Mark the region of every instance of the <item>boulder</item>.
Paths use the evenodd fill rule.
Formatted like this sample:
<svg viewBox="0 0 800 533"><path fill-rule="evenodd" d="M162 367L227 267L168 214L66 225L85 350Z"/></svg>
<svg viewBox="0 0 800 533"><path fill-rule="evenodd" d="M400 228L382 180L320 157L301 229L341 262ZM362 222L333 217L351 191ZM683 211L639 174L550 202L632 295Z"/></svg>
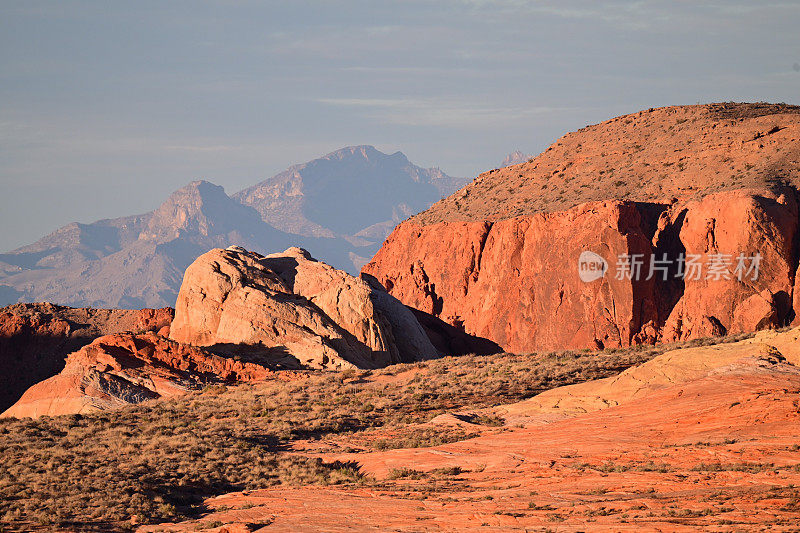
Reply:
<svg viewBox="0 0 800 533"><path fill-rule="evenodd" d="M250 352L266 361L291 367L324 368L375 368L398 362L423 360L436 357L437 353L411 312L382 289L315 260L303 249L291 248L282 253L264 256L236 247L214 249L198 258L187 270L179 293L175 319L171 325L170 338L182 342L221 349L245 346Z"/></svg>

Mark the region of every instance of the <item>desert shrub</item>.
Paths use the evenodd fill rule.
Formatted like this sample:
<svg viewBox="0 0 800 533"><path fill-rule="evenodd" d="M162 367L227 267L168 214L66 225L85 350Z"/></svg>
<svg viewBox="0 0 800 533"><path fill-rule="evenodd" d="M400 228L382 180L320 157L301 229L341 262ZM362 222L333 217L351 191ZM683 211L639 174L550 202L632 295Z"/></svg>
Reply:
<svg viewBox="0 0 800 533"><path fill-rule="evenodd" d="M391 480L400 479L421 479L427 475L423 472L421 472L414 469L408 468L401 468L397 469L393 469L387 474L387 479Z"/></svg>
<svg viewBox="0 0 800 533"><path fill-rule="evenodd" d="M478 436L478 433L469 433L461 429L443 428L437 427L435 428L417 428L410 430L404 431L399 435L395 437L378 439L373 442L372 447L377 450L402 449L438 446L449 443L464 440Z"/></svg>

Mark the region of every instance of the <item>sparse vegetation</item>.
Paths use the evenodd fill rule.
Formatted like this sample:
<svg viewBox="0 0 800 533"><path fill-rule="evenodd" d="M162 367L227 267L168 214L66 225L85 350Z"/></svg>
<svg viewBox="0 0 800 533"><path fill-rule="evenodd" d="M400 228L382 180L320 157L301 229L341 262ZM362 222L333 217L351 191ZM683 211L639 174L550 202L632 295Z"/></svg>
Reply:
<svg viewBox="0 0 800 533"><path fill-rule="evenodd" d="M387 479L391 480L402 479L421 479L427 475L423 472L421 472L414 469L408 468L402 468L398 469L393 469L388 473Z"/></svg>
<svg viewBox="0 0 800 533"><path fill-rule="evenodd" d="M124 520L168 520L191 516L203 511L201 498L226 491L266 487L278 484L330 484L359 481L360 475L352 465L337 463L327 464L318 459L279 453L271 436L248 431L242 420L223 411L218 416L193 417L187 412L170 405L138 408L89 417L77 415L32 421L5 420L0 427L0 453L3 457L0 473L0 514L5 522L37 523L43 525L116 529Z"/></svg>
<svg viewBox="0 0 800 533"><path fill-rule="evenodd" d="M430 446L473 437L477 432L413 427L451 409L484 407L525 399L549 388L613 374L654 357L661 348L640 347L606 353L560 353L449 358L417 364L400 365L381 371L352 371L340 373L311 373L301 381L207 388L176 400L144 404L106 413L25 420L0 420L0 480L0 515L6 523L123 529L133 516L136 521L175 520L203 513L202 498L215 494L282 484L328 484L361 482L361 476L351 464L330 464L292 452L289 444L303 439L314 440L333 435L358 435L377 428L393 428L392 436L377 440L366 449ZM485 414L468 420L478 428L502 426L502 420Z"/></svg>
<svg viewBox="0 0 800 533"><path fill-rule="evenodd" d="M304 379L234 386L213 386L170 401L151 402L103 413L27 420L0 419L0 519L9 529L56 528L123 530L132 527L131 519L139 523L179 520L204 514L203 498L231 491L285 485L369 483L352 463L327 462L303 454L304 447L322 441L342 452L430 446L466 439L487 431L503 431L505 420L478 409L522 400L555 387L613 375L676 346L662 345L588 352L571 351L536 354L450 357L421 363L399 365L376 371L308 372ZM453 413L469 426L425 425L445 412ZM460 467L431 474L452 477L462 473ZM686 345L715 344L723 339L692 341ZM616 471L619 465L600 465L601 470ZM396 479L409 479L408 472ZM620 465L632 470L636 465Z"/></svg>
<svg viewBox="0 0 800 533"><path fill-rule="evenodd" d="M468 432L459 429L443 428L421 428L403 431L401 435L393 438L384 438L376 440L370 446L377 450L382 450L408 448L431 447L467 439L480 435L474 432Z"/></svg>
<svg viewBox="0 0 800 533"><path fill-rule="evenodd" d="M778 167L785 178L786 185L798 190L798 163L780 156L791 146L775 140L771 132L777 133L797 121L798 106L757 103L724 103L677 109L656 109L651 113L628 115L582 129L564 136L526 165L510 170L505 169L483 174L482 178L467 187L471 192L469 202L462 203L455 209L454 199L450 198L415 216L414 221L423 224L455 220L494 220L545 212L557 212L585 202L613 199L645 202L670 203L673 198L687 201L725 190L766 187L772 189L771 175ZM724 147L732 139L751 139L758 134L762 135L744 150L732 153ZM775 114L775 125L760 125L748 119ZM624 178L630 188L617 185L618 178ZM570 179L558 177L568 167ZM522 204L523 208L509 209L514 202ZM757 153L759 160L753 167L752 155Z"/></svg>

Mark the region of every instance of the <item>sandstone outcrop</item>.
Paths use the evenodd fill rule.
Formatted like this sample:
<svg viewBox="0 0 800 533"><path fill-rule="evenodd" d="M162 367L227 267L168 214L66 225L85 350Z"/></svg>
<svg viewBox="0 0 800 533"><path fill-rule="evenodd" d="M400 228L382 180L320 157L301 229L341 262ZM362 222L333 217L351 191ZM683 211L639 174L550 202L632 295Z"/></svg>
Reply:
<svg viewBox="0 0 800 533"><path fill-rule="evenodd" d="M797 258L798 211L796 198L791 188L778 192L744 190L716 193L671 209L662 245L666 249L678 246L686 257L695 255L707 269L715 256L730 262L728 275L709 279L706 271L698 277L686 275L679 298L664 322L662 340L669 341L730 333L750 332L766 328L787 325L793 318L792 296ZM758 277L746 271L751 262L744 261L741 277L736 271L738 254L748 257L759 255ZM671 287L658 288L666 294Z"/></svg>
<svg viewBox="0 0 800 533"><path fill-rule="evenodd" d="M264 380L273 373L261 365L220 357L200 348L178 343L151 332L140 334L127 333L104 336L68 356L65 367L60 373L29 388L18 401L0 416L25 417L54 416L64 414L80 414L116 408L153 399L173 397L208 384Z"/></svg>
<svg viewBox="0 0 800 533"><path fill-rule="evenodd" d="M577 260L583 250L592 250L606 256L652 252L645 210L633 203L608 202L586 205L561 213L534 215L495 222L453 223L421 227L411 222L404 223L393 233L364 272L374 276L395 296L406 304L464 329L467 333L493 341L508 351L519 352L564 346L590 346L594 341L610 347L623 344L645 324L657 316L651 281L631 282L608 276L594 283L583 283L577 275Z"/></svg>
<svg viewBox="0 0 800 533"><path fill-rule="evenodd" d="M647 397L657 391L670 387L675 387L705 378L710 374L737 373L744 368L747 373L757 372L756 368L780 369L785 368L799 374L797 367L800 363L800 329L795 329L779 333L764 331L752 338L733 343L675 349L664 353L641 365L627 369L616 376L552 389L523 402L498 408L497 412L505 416L546 414L573 415L604 409Z"/></svg>
<svg viewBox="0 0 800 533"><path fill-rule="evenodd" d="M382 289L315 260L304 250L291 248L282 253L264 256L236 247L215 249L198 258L187 270L179 293L175 319L169 336L177 341L219 349L243 344L250 353L272 363L291 367L334 368L352 367L375 368L394 363L428 359L437 356L436 351L412 313Z"/></svg>
<svg viewBox="0 0 800 533"><path fill-rule="evenodd" d="M25 390L34 384L55 375L64 368L66 356L100 336L121 332L166 331L173 317L173 310L169 308L135 310L137 311L63 307L46 303L33 304L17 304L0 309L0 410L4 410L18 400Z"/></svg>
<svg viewBox="0 0 800 533"><path fill-rule="evenodd" d="M799 257L797 192L800 188L800 107L727 104L663 108L625 116L568 134L531 161L480 175L472 184L397 227L362 273L373 276L403 303L514 352L567 348L600 348L679 340L781 327L796 319L800 298L795 290ZM607 262L605 276L589 281L580 278L577 264L583 252L593 252ZM681 262L691 259L702 265L699 277L689 276ZM758 255L757 277L748 270ZM740 254L743 268L737 271Z"/></svg>

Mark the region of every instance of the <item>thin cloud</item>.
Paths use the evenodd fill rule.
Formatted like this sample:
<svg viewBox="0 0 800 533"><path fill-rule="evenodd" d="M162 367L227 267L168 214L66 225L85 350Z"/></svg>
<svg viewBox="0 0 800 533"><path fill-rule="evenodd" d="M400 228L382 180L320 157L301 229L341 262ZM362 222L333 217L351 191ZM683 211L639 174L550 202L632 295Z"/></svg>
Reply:
<svg viewBox="0 0 800 533"><path fill-rule="evenodd" d="M461 0L473 9L497 11L507 13L520 13L530 15L548 15L566 19L587 19L596 20L623 25L628 27L641 29L651 26L656 20L662 22L673 15L658 7L658 2L647 1L631 2L583 2L516 0Z"/></svg>
<svg viewBox="0 0 800 533"><path fill-rule="evenodd" d="M499 13L506 17L511 14L524 15L541 15L552 16L564 19L579 19L601 21L624 28L636 30L643 30L659 26L669 22L687 26L717 22L717 17L732 17L736 18L760 12L766 12L779 10L800 11L800 4L788 2L763 2L759 3L736 1L702 3L688 2L681 3L670 1L644 0L631 2L627 1L584 1L500 0L460 0L461 4L484 13Z"/></svg>
<svg viewBox="0 0 800 533"><path fill-rule="evenodd" d="M572 108L543 106L532 107L514 106L489 106L484 103L469 101L458 101L442 98L427 99L379 98L322 98L315 101L328 105L363 109L366 117L385 123L410 126L440 126L449 127L482 126L500 121L504 122L522 120L533 116L566 111Z"/></svg>

